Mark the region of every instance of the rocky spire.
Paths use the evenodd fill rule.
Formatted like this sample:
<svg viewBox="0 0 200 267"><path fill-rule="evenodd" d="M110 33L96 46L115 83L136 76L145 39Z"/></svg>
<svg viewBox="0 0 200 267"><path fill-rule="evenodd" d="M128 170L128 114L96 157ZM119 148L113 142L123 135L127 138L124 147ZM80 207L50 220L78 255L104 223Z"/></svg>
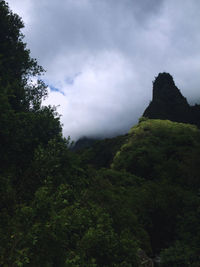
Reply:
<svg viewBox="0 0 200 267"><path fill-rule="evenodd" d="M180 90L176 86L172 76L168 73L160 73L155 79L153 83L153 98L151 102L147 108L144 112L143 116L154 119L168 119L173 121L190 123L199 124L193 121L193 110L192 112L193 107L190 107L185 97L181 94ZM198 108L198 112L200 112L200 109Z"/></svg>
<svg viewBox="0 0 200 267"><path fill-rule="evenodd" d="M158 75L153 83L153 101L160 101L166 103L164 104L181 103L184 105L188 105L186 98L182 96L182 95L180 91L176 86L174 82L173 77L168 73L164 73L159 73L159 75Z"/></svg>

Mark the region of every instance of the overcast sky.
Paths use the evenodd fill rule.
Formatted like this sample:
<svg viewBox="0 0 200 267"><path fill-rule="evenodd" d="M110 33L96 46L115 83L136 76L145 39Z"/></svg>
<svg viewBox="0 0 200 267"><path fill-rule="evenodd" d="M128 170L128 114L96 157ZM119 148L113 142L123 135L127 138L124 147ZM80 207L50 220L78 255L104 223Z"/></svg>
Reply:
<svg viewBox="0 0 200 267"><path fill-rule="evenodd" d="M126 132L130 127L136 123L152 98L152 82L159 72L168 72L173 75L176 84L190 103L200 102L200 0L62 0L58 1L52 0L8 0L11 9L22 17L25 24L24 33L28 48L31 50L31 54L47 71L43 78L49 86L49 97L45 104L60 105L58 111L62 115L61 120L63 124L63 132L65 136L70 135L74 140L82 136L109 136Z"/></svg>

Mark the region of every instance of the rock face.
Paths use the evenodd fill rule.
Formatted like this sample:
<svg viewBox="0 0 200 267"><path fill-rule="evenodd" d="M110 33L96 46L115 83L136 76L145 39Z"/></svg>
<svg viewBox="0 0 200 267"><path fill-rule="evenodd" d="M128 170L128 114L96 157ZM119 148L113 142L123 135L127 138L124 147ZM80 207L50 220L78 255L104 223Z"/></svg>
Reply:
<svg viewBox="0 0 200 267"><path fill-rule="evenodd" d="M143 116L152 119L167 119L172 121L188 123L195 124L200 127L200 105L190 106L185 97L181 94L180 90L176 86L172 76L168 73L159 73L154 82L153 83L153 98L151 102L147 108L144 112Z"/></svg>

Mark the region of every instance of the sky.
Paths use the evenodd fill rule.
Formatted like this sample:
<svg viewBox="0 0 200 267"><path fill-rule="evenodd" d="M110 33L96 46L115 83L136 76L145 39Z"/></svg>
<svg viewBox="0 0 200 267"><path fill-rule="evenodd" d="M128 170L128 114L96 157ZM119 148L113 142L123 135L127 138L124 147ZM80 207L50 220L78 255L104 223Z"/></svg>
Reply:
<svg viewBox="0 0 200 267"><path fill-rule="evenodd" d="M142 115L152 98L152 82L160 72L168 72L172 75L177 86L190 104L200 103L200 0L194 0L62 0L58 1L52 0L8 0L11 10L21 16L25 24L24 32L26 45L31 51L31 56L37 59L38 63L43 66L47 73L42 77L48 86L49 96L43 104L57 106L57 110L61 115L64 136L71 136L72 141L84 136L93 137L108 137L125 133L135 124Z"/></svg>

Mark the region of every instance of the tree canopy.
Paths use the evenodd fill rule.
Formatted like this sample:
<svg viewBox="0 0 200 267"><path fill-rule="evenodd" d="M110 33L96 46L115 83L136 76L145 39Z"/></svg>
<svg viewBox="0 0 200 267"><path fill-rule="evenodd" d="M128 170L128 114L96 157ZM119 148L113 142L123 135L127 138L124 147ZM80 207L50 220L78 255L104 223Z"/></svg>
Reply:
<svg viewBox="0 0 200 267"><path fill-rule="evenodd" d="M200 260L199 254L200 232L199 222L200 212L199 182L200 160L200 131L193 125L163 120L150 120L143 118L126 135L94 142L90 146L74 152L71 148L70 140L63 137L59 116L54 107L41 105L43 97L47 95L46 86L39 77L43 70L31 56L23 40L22 29L24 25L20 17L12 12L5 1L0 1L0 266L42 266L75 267L79 266L102 267L110 266L117 267L144 267L153 265L154 257L158 258L161 267L176 266L198 267Z"/></svg>

